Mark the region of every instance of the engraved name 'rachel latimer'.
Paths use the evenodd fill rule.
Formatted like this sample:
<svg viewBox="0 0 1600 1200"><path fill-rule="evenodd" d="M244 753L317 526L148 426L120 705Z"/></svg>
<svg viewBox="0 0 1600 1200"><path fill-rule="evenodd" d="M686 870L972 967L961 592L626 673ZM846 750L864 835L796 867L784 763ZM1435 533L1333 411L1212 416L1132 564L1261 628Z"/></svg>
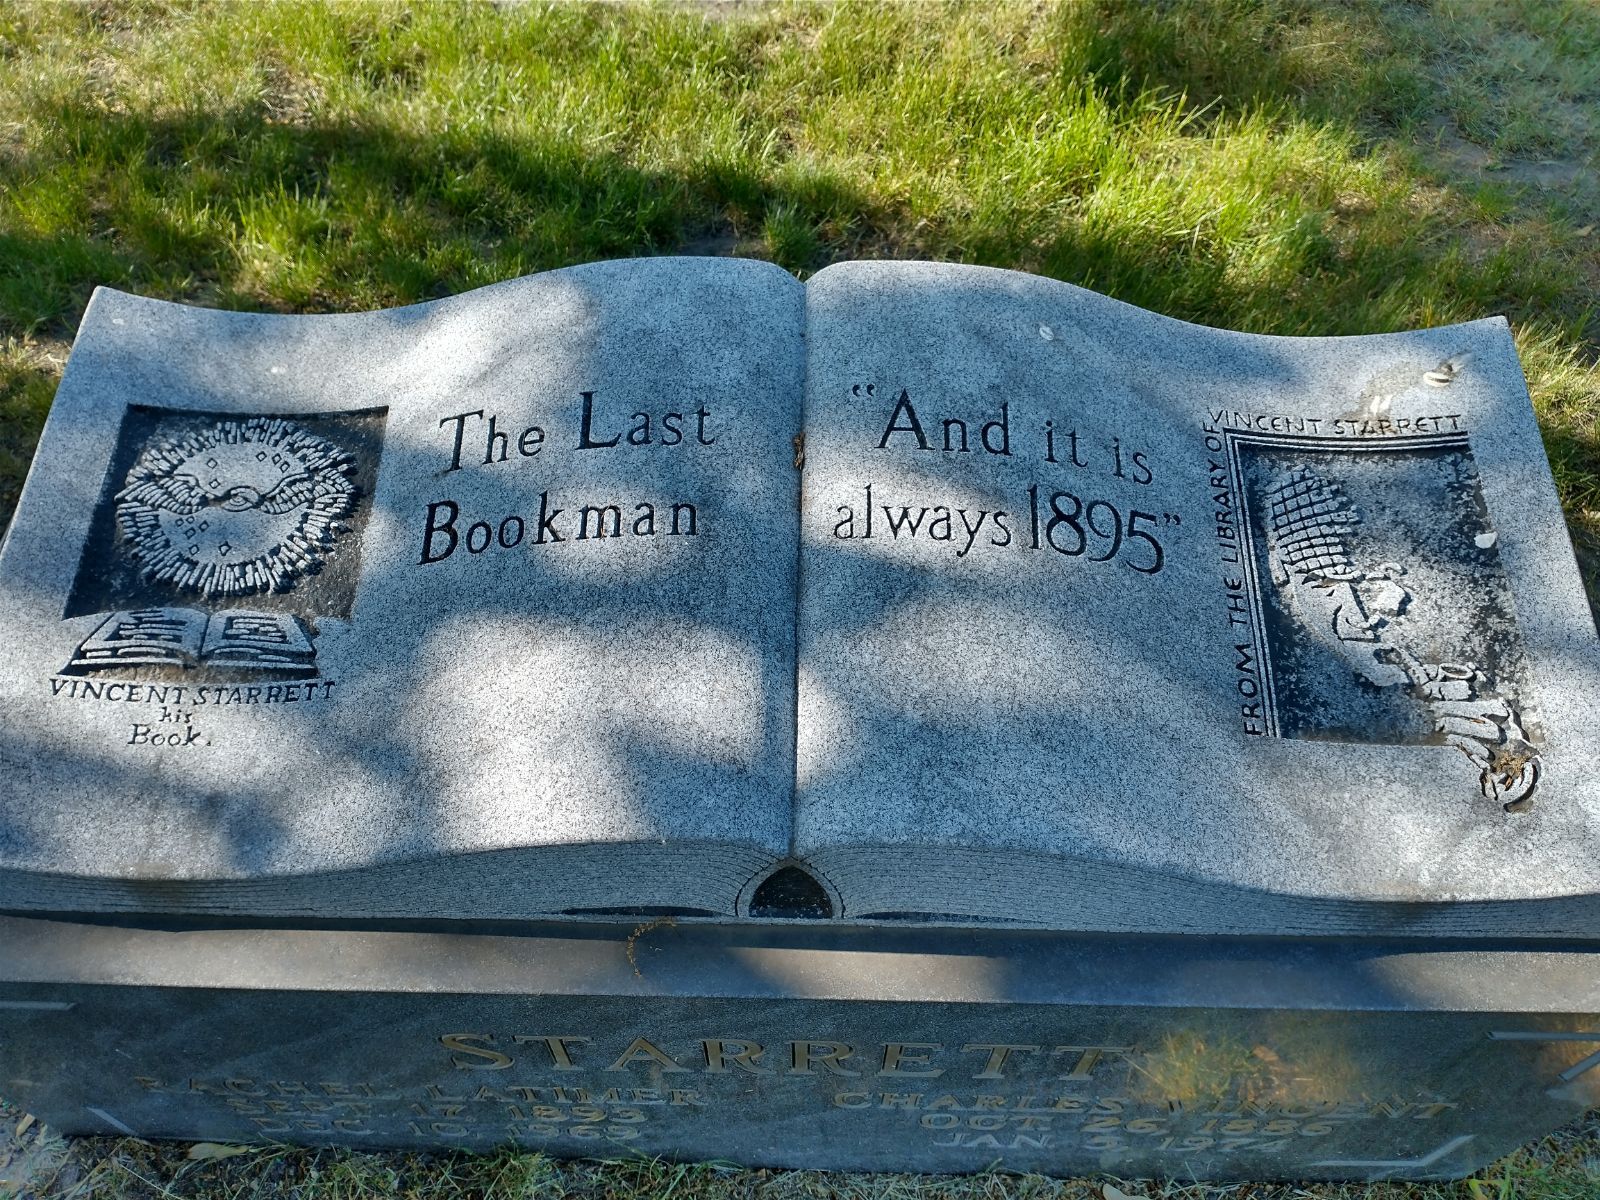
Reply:
<svg viewBox="0 0 1600 1200"><path fill-rule="evenodd" d="M223 1079L133 1077L143 1093L213 1103L260 1133L376 1133L403 1125L410 1134L477 1144L562 1140L640 1141L688 1122L724 1121L729 1106L745 1103L750 1086L783 1089L816 1115L899 1128L900 1135L938 1146L980 1149L1075 1149L1120 1156L1169 1151L1286 1156L1327 1153L1326 1143L1355 1133L1370 1137L1374 1123L1446 1123L1462 1106L1444 1094L1373 1094L1316 1087L1311 1094L1266 1085L1258 1074L1213 1075L1196 1091L1190 1046L1166 1042L1156 1053L1124 1042L1067 1044L956 1040L949 1042L688 1037L480 1032L445 1033L436 1039L448 1072L431 1082L230 1077ZM1251 1060L1269 1072L1277 1057L1257 1054Z"/></svg>

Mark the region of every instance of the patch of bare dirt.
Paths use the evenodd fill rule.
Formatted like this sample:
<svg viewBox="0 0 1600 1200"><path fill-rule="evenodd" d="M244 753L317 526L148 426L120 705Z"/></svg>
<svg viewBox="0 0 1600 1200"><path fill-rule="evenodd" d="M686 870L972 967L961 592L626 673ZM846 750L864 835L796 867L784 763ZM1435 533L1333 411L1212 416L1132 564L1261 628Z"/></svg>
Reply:
<svg viewBox="0 0 1600 1200"><path fill-rule="evenodd" d="M1592 157L1573 156L1535 159L1501 155L1463 137L1448 118L1440 117L1430 123L1428 130L1434 164L1455 175L1507 181L1543 191L1593 190L1597 169Z"/></svg>

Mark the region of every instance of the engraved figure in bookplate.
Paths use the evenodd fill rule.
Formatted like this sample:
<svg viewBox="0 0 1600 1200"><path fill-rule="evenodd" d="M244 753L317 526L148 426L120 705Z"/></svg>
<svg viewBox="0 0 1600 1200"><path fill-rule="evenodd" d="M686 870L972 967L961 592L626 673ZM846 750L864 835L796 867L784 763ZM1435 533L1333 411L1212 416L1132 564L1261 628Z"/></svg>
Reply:
<svg viewBox="0 0 1600 1200"><path fill-rule="evenodd" d="M1465 431L1382 438L1326 438L1227 430L1225 436L1234 492L1242 511L1239 565L1248 591L1251 656L1259 667L1259 703L1245 713L1247 731L1280 737L1375 743L1447 745L1470 759L1481 794L1512 813L1530 808L1539 780L1541 738L1510 589Z"/></svg>

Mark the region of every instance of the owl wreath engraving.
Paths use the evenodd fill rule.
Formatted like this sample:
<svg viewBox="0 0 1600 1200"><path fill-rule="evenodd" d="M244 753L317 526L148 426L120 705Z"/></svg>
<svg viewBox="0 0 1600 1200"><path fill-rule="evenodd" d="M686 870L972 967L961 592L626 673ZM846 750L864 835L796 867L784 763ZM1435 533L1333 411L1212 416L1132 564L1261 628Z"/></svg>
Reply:
<svg viewBox="0 0 1600 1200"><path fill-rule="evenodd" d="M1378 688L1403 688L1426 709L1444 743L1462 751L1478 769L1480 792L1513 813L1529 809L1540 774L1539 758L1516 706L1497 691L1495 682L1475 662L1429 662L1407 645L1405 615L1414 598L1403 582L1405 567L1391 561L1362 566L1351 557L1350 544L1358 538L1363 519L1339 486L1310 470L1298 469L1281 474L1268 491L1269 511L1268 551L1272 578L1300 624L1361 679Z"/></svg>
<svg viewBox="0 0 1600 1200"><path fill-rule="evenodd" d="M120 668L135 674L196 671L208 678L302 678L316 675L314 635L303 618L287 611L259 611L235 606L241 597L291 591L300 580L321 571L336 540L347 531L359 497L355 459L339 446L295 423L276 417L225 419L184 432L157 433L141 450L114 501L122 551L132 556L143 578L163 591L196 596L200 607L138 607L108 614L78 648L65 672L74 675Z"/></svg>
<svg viewBox="0 0 1600 1200"><path fill-rule="evenodd" d="M147 578L211 597L288 590L299 576L316 572L355 505L354 460L332 443L280 418L218 422L210 428L175 439L159 438L143 449L118 497L117 519Z"/></svg>

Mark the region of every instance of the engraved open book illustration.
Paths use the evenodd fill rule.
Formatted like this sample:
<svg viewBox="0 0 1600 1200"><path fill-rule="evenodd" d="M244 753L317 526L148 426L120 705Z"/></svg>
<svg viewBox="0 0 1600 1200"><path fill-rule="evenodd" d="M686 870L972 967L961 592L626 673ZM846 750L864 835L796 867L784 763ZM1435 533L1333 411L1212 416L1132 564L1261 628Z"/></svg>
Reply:
<svg viewBox="0 0 1600 1200"><path fill-rule="evenodd" d="M108 616L80 646L62 674L86 673L122 666L162 665L189 668L227 664L274 672L313 673L314 650L298 618L286 615L232 609L213 618L198 611L168 608L117 612Z"/></svg>
<svg viewBox="0 0 1600 1200"><path fill-rule="evenodd" d="M636 913L688 920L778 916L1076 929L1567 935L1600 916L1600 671L1595 634L1510 333L1498 317L1415 333L1286 339L1202 328L1019 272L923 263L841 263L801 283L767 263L656 258L568 268L404 310L310 318L211 312L100 290L89 308L0 561L0 910L506 920Z"/></svg>

